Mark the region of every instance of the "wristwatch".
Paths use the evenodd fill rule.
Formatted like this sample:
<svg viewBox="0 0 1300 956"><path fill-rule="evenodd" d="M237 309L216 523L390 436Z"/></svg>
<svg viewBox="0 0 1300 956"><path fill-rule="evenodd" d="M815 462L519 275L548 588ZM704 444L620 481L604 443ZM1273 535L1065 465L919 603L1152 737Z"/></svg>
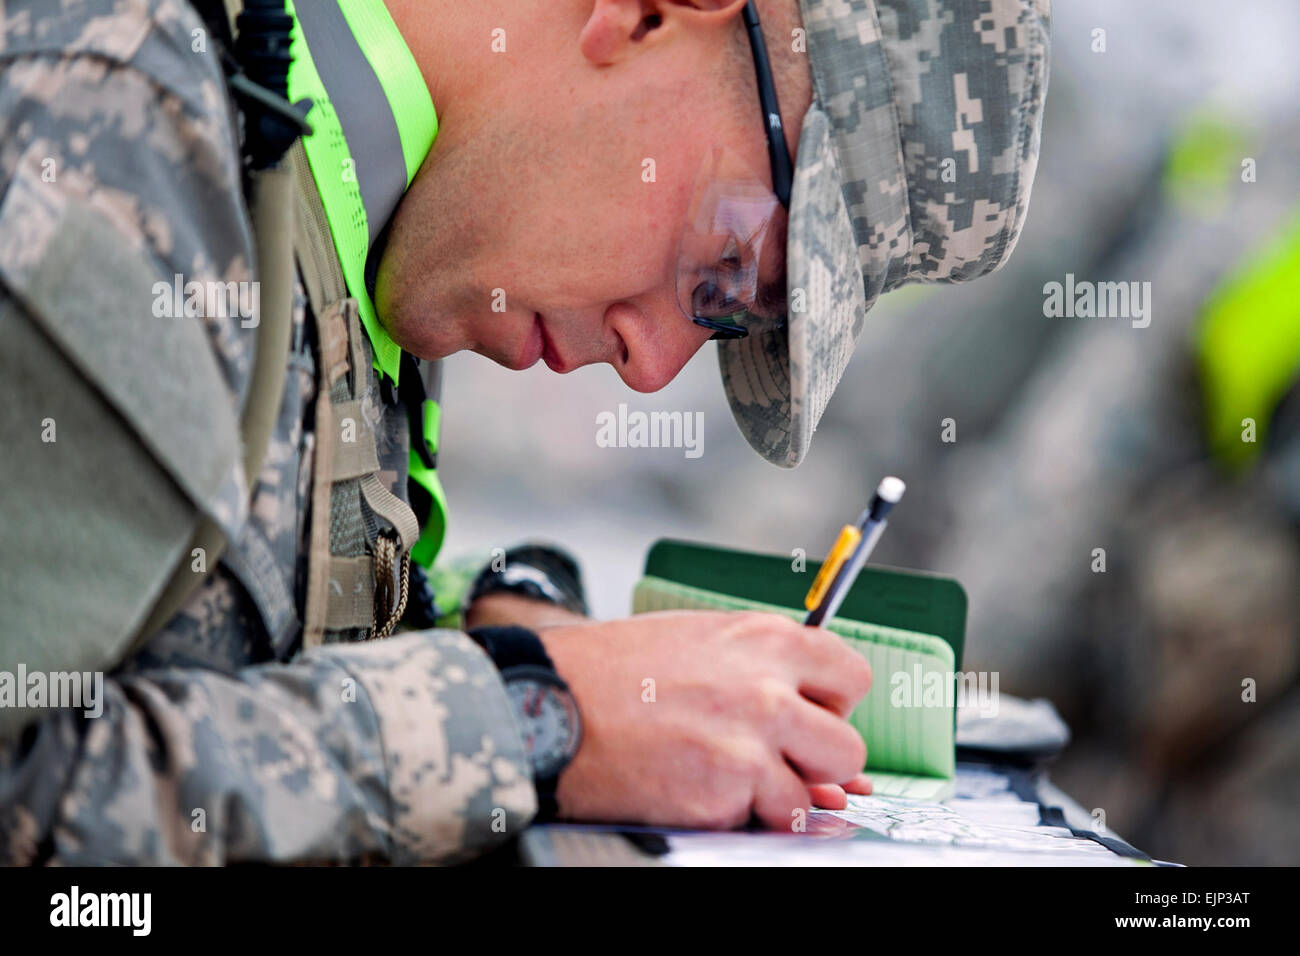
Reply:
<svg viewBox="0 0 1300 956"><path fill-rule="evenodd" d="M505 684L525 746L537 795L539 820L554 819L558 809L555 795L559 777L577 753L582 737L582 720L576 701L567 684L559 675L536 634L525 627L479 627L468 632L494 661Z"/></svg>
<svg viewBox="0 0 1300 956"><path fill-rule="evenodd" d="M563 607L583 616L588 614L580 572L574 559L559 549L545 545L530 544L513 548L504 553L504 558L485 567L476 577L469 588L464 604L467 609L478 597L501 592L514 593Z"/></svg>

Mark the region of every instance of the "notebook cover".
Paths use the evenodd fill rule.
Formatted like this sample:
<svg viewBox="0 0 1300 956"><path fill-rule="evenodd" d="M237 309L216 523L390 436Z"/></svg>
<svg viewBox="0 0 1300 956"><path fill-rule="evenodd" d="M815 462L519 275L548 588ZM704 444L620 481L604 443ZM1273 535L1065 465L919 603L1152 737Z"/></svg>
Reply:
<svg viewBox="0 0 1300 956"><path fill-rule="evenodd" d="M795 571L792 557L741 551L674 539L662 539L653 545L646 558L645 575L725 594L789 608L802 608L804 598L822 562L808 559L802 571ZM838 617L941 637L953 650L954 670L960 671L963 657L967 603L965 591L955 579L931 573L869 565L864 567L845 599Z"/></svg>

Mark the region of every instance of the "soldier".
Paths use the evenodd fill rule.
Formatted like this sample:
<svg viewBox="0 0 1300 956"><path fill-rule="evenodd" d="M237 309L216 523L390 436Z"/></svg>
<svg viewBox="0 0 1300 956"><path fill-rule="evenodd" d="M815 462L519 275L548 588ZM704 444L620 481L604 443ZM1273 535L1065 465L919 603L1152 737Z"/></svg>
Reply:
<svg viewBox="0 0 1300 956"><path fill-rule="evenodd" d="M87 0L73 4L6 3L0 28L0 314L8 339L0 365L6 446L0 675L106 672L100 716L36 705L0 707L0 859L23 863L453 860L484 850L541 815L727 828L751 818L783 828L810 802L842 806L845 789L865 791L863 742L843 719L870 686L869 667L835 638L767 615L674 614L592 623L552 562L520 555L475 585L465 631L422 627L389 638L408 606L411 559L427 565L440 543L443 505L436 477L437 359L470 348L513 368L611 363L632 389L659 389L712 337L739 426L764 459L789 468L799 463L877 296L906 282L967 280L997 268L1015 246L1035 168L1048 45L1046 0L780 0L699 4L609 0L496 5L366 0L298 4L291 63L285 55L290 22L273 2L248 0L227 45L221 17L180 0ZM656 704L640 699L645 678L656 680Z"/></svg>

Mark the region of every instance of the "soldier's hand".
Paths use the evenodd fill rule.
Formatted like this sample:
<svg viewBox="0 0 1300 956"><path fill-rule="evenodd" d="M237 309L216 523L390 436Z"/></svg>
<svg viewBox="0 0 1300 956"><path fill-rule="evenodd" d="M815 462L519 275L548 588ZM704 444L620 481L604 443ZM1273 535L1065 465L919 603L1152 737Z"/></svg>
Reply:
<svg viewBox="0 0 1300 956"><path fill-rule="evenodd" d="M746 823L752 815L774 829L791 829L813 802L836 804L842 795L839 784L856 793L870 788L860 773L865 763L865 743L845 719L871 686L870 664L835 635L769 614L680 611L641 615L624 620L547 628L539 634L562 677L569 683L583 715L584 737L578 753L560 777L557 795L560 814L566 818L725 829Z"/></svg>
<svg viewBox="0 0 1300 956"><path fill-rule="evenodd" d="M848 794L869 795L873 793L873 786L867 774L858 774L851 780L841 785L827 784L810 785L810 797L814 807L835 810L845 809L848 805Z"/></svg>

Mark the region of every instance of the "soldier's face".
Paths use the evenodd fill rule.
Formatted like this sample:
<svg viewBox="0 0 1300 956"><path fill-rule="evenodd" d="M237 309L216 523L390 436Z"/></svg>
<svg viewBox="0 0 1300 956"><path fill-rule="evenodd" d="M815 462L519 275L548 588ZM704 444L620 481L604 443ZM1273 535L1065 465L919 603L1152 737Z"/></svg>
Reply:
<svg viewBox="0 0 1300 956"><path fill-rule="evenodd" d="M397 342L417 356L435 358L470 349L517 370L543 360L557 372L608 361L633 390L654 391L668 383L712 334L689 321L677 303L676 270L687 210L702 166L716 146L722 145L770 185L767 145L753 84L753 66L731 51L743 1L686 4L609 0L550 1L544 15L524 16L513 3L491 12L503 23L505 52L491 53L486 24L481 50L467 51L453 68L474 71L474 82L444 103L434 98L440 114L439 138L398 209L380 265L377 298L379 314ZM778 76L778 91L792 154L811 95L811 78L800 88Z"/></svg>

